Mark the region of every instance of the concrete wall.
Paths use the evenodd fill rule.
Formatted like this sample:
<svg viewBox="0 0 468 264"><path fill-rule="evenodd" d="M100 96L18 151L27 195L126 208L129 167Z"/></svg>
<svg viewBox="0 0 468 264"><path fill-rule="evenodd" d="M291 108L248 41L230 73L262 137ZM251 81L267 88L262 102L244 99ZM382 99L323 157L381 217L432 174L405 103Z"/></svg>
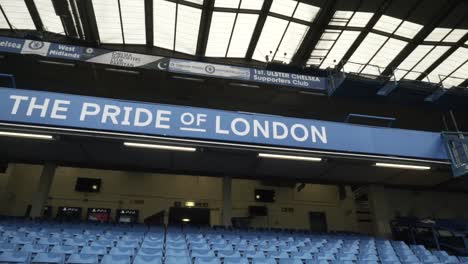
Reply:
<svg viewBox="0 0 468 264"><path fill-rule="evenodd" d="M92 207L99 207L110 208L114 211L119 208L140 209L140 220L162 210L167 210L177 201L192 201L208 203L211 210L211 225L221 224L222 196L222 178L197 176L141 173L132 172L73 168L69 167L58 167L56 173L49 196L48 204L54 207L53 215L55 215L57 206L76 206L85 208ZM255 227L309 228L308 212L313 211L326 212L329 230L343 230L356 231L356 221L353 198L349 189L347 199L339 200L338 187L329 185L314 185L308 184L300 193L292 188L268 187L264 186L258 181L236 179L232 180L232 209L234 217L248 216L248 205L264 205L254 201L254 188L272 189L276 190L276 203L266 204L270 212L268 217L257 217L251 223ZM9 191L13 196L3 210L3 214L22 216L25 212L27 205L31 203L32 194L36 191L42 167L33 165L15 164L8 186ZM73 191L77 177L102 178L101 193L82 193ZM293 208L293 212L283 212L281 208Z"/></svg>

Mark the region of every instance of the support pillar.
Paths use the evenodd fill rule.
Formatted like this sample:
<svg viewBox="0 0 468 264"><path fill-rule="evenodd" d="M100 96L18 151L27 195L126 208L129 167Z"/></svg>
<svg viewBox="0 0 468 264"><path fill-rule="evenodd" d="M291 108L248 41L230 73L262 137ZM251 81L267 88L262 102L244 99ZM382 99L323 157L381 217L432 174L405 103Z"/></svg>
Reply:
<svg viewBox="0 0 468 264"><path fill-rule="evenodd" d="M231 195L232 189L232 178L229 176L225 176L223 179L223 199L222 220L222 224L225 226L231 226L232 210L232 193Z"/></svg>
<svg viewBox="0 0 468 264"><path fill-rule="evenodd" d="M370 185L368 194L369 202L369 206L371 210L372 218L374 225L374 235L382 237L389 238L392 236L390 225L390 221L392 220L391 211L389 207L388 199L383 185Z"/></svg>
<svg viewBox="0 0 468 264"><path fill-rule="evenodd" d="M30 216L33 218L42 217L43 209L47 201L49 195L50 189L55 173L56 169L56 165L52 163L46 163L42 170L38 187L37 192L33 194L31 213Z"/></svg>

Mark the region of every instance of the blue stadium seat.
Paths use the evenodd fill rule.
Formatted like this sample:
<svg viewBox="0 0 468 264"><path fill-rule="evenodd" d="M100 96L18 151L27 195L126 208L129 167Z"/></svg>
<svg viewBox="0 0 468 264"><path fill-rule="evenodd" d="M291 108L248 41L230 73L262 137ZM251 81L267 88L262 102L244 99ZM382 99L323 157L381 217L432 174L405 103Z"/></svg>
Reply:
<svg viewBox="0 0 468 264"><path fill-rule="evenodd" d="M303 263L301 259L293 258L295 259L290 259L282 258L284 259L279 259L279 264L303 264Z"/></svg>
<svg viewBox="0 0 468 264"><path fill-rule="evenodd" d="M464 264L467 263L468 263L468 257L459 257L459 262Z"/></svg>
<svg viewBox="0 0 468 264"><path fill-rule="evenodd" d="M41 263L60 264L64 263L65 259L65 255L64 254L56 253L37 253L32 259L31 263Z"/></svg>
<svg viewBox="0 0 468 264"><path fill-rule="evenodd" d="M217 252L217 256L221 258L230 257L241 257L240 253L238 252L240 251L233 251L232 249L230 250L222 250Z"/></svg>
<svg viewBox="0 0 468 264"><path fill-rule="evenodd" d="M113 247L114 243L112 240L96 240L91 243L91 246L108 247Z"/></svg>
<svg viewBox="0 0 468 264"><path fill-rule="evenodd" d="M221 261L216 257L198 257L194 259L194 264L221 264Z"/></svg>
<svg viewBox="0 0 468 264"><path fill-rule="evenodd" d="M30 257L30 253L26 252L11 252L7 251L7 252L0 253L0 263L29 263Z"/></svg>
<svg viewBox="0 0 468 264"><path fill-rule="evenodd" d="M161 256L142 255L141 255L137 255L133 261L133 264L162 264L162 260Z"/></svg>
<svg viewBox="0 0 468 264"><path fill-rule="evenodd" d="M267 256L270 258L280 259L285 258L289 258L289 256L287 252L280 252L274 251L276 252L267 252Z"/></svg>
<svg viewBox="0 0 468 264"><path fill-rule="evenodd" d="M56 245L49 251L52 253L70 254L77 253L78 251L77 247L76 246L64 245Z"/></svg>
<svg viewBox="0 0 468 264"><path fill-rule="evenodd" d="M253 245L243 244L237 244L239 245L235 245L236 250L241 251L256 251L255 247Z"/></svg>
<svg viewBox="0 0 468 264"><path fill-rule="evenodd" d="M183 249L166 249L165 254L165 256L171 256L178 257L189 256L189 254L187 250Z"/></svg>
<svg viewBox="0 0 468 264"><path fill-rule="evenodd" d="M83 238L78 238L74 237L76 238L69 238L65 240L64 245L71 246L75 246L82 247L88 245L88 240Z"/></svg>
<svg viewBox="0 0 468 264"><path fill-rule="evenodd" d="M19 247L17 245L12 243L7 243L8 242L4 243L0 243L0 252L11 251L17 251L15 250Z"/></svg>
<svg viewBox="0 0 468 264"><path fill-rule="evenodd" d="M152 241L144 240L144 241L141 246L143 248L153 248L162 249L164 245L164 241Z"/></svg>
<svg viewBox="0 0 468 264"><path fill-rule="evenodd" d="M252 260L252 264L277 264L275 259L273 258L253 258Z"/></svg>
<svg viewBox="0 0 468 264"><path fill-rule="evenodd" d="M214 257L215 255L213 251L209 249L193 249L190 254L192 258L199 257Z"/></svg>
<svg viewBox="0 0 468 264"><path fill-rule="evenodd" d="M114 247L110 249L109 255L119 255L134 256L135 254L135 249L132 247Z"/></svg>
<svg viewBox="0 0 468 264"><path fill-rule="evenodd" d="M257 248L257 250L261 251L270 252L276 252L277 250L276 246L272 245L259 245Z"/></svg>
<svg viewBox="0 0 468 264"><path fill-rule="evenodd" d="M130 256L126 255L104 255L104 256L101 261L101 264L129 264L131 263Z"/></svg>
<svg viewBox="0 0 468 264"><path fill-rule="evenodd" d="M33 244L34 243L34 239L33 238L29 238L25 236L16 236L11 239L10 243L21 245L29 244Z"/></svg>
<svg viewBox="0 0 468 264"><path fill-rule="evenodd" d="M279 246L279 250L281 251L290 252L298 252L298 251L297 247L293 246L285 245L287 246Z"/></svg>
<svg viewBox="0 0 468 264"><path fill-rule="evenodd" d="M163 254L162 249L152 248L140 248L140 249L137 254L140 255L157 256L162 256Z"/></svg>
<svg viewBox="0 0 468 264"><path fill-rule="evenodd" d="M56 245L60 245L62 243L62 239L58 238L55 238L50 237L46 238L40 238L37 243L39 244L43 244L51 246Z"/></svg>
<svg viewBox="0 0 468 264"><path fill-rule="evenodd" d="M192 263L191 259L187 256L166 256L165 259L164 264L192 264Z"/></svg>
<svg viewBox="0 0 468 264"><path fill-rule="evenodd" d="M68 264L98 264L98 255L94 254L71 254L67 261L65 262Z"/></svg>
<svg viewBox="0 0 468 264"><path fill-rule="evenodd" d="M106 247L102 246L87 246L83 247L80 253L82 254L99 255L103 255L107 254L107 250Z"/></svg>
<svg viewBox="0 0 468 264"><path fill-rule="evenodd" d="M438 257L441 263L451 263L455 264L456 263L460 263L459 259L457 257L453 256L443 256L442 255L438 256Z"/></svg>
<svg viewBox="0 0 468 264"><path fill-rule="evenodd" d="M312 254L311 254L307 252L292 252L291 254L291 258L306 259L313 259L313 258Z"/></svg>
<svg viewBox="0 0 468 264"><path fill-rule="evenodd" d="M212 246L212 250L219 251L223 250L228 251L230 250L231 251L233 250L233 246L229 244L215 244L213 245Z"/></svg>
<svg viewBox="0 0 468 264"><path fill-rule="evenodd" d="M243 257L227 257L223 259L223 264L249 264L249 262L247 258Z"/></svg>
<svg viewBox="0 0 468 264"><path fill-rule="evenodd" d="M21 249L20 251L24 252L35 253L42 253L47 252L48 249L48 245L38 244L25 244ZM0 251L2 251L1 248Z"/></svg>
<svg viewBox="0 0 468 264"><path fill-rule="evenodd" d="M209 250L210 248L211 247L207 244L205 243L201 243L199 244L190 244L189 247L191 250Z"/></svg>
<svg viewBox="0 0 468 264"><path fill-rule="evenodd" d="M134 240L129 240L127 241L118 241L116 247L128 247L139 248L139 246L140 246L138 241Z"/></svg>
<svg viewBox="0 0 468 264"><path fill-rule="evenodd" d="M248 258L265 258L265 255L263 251L257 251L253 250L255 251L246 251L244 252L244 256Z"/></svg>

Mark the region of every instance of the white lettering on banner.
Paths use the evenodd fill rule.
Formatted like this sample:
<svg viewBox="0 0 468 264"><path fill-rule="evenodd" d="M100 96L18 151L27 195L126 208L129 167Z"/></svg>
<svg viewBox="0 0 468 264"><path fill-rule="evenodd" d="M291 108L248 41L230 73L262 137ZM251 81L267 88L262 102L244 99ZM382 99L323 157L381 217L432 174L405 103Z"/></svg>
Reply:
<svg viewBox="0 0 468 264"><path fill-rule="evenodd" d="M68 117L66 115L58 113L59 112L67 112L69 108L63 106L65 105L69 105L70 103L70 101L66 100L55 100L53 104L52 110L51 113L51 118L56 119L60 119L64 120Z"/></svg>
<svg viewBox="0 0 468 264"><path fill-rule="evenodd" d="M30 98L26 96L11 95L10 98L11 99L15 100L11 113L11 114L16 115L17 112L19 108L21 101L26 101Z"/></svg>
<svg viewBox="0 0 468 264"><path fill-rule="evenodd" d="M255 116L237 115L216 115L210 116L204 113L197 113L195 109L180 113L176 110L175 122L171 122L174 111L165 109L156 109L144 106L134 107L116 104L102 104L90 102L81 102L81 106L75 105L78 109L70 112L79 111L79 115L79 120L67 120L72 123L78 121L83 122L83 126L87 128L86 121L90 127L98 127L102 125L121 126L133 126L136 130L151 133L151 129L173 129L184 132L183 136L190 137L194 135L189 133L204 133L231 136L234 141L239 137L248 137L264 139L271 143L282 140L286 141L307 142L327 144L328 142L326 127L322 126L318 127L309 124L295 123L267 120L262 116L259 121ZM64 120L78 117L74 115L67 117L72 101L41 97L32 97L16 95L10 95L11 105L10 114L19 118L20 112L25 117L33 119L37 117ZM181 134L170 133L168 135L181 136ZM146 130L137 130L142 126Z"/></svg>
<svg viewBox="0 0 468 264"><path fill-rule="evenodd" d="M33 111L34 110L36 109L41 111L40 113L40 117L45 117L50 100L51 99L45 98L43 104L36 104L37 99L36 97L32 97L30 101L28 109L26 114L27 116L31 116Z"/></svg>
<svg viewBox="0 0 468 264"><path fill-rule="evenodd" d="M96 116L100 111L100 106L97 104L93 103L89 103L85 102L84 104L83 102L82 110L80 116L80 121L84 121L87 115L88 116L92 116L90 115ZM90 110L88 109L92 108L95 110Z"/></svg>

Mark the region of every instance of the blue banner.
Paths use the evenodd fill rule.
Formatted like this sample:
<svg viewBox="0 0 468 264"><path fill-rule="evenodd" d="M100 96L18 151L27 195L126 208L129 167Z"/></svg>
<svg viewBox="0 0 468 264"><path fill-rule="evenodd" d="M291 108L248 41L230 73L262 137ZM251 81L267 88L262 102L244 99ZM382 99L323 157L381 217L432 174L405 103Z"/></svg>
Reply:
<svg viewBox="0 0 468 264"><path fill-rule="evenodd" d="M194 75L230 79L274 85L304 89L325 91L327 84L327 78L289 73L263 70L241 67L176 59L171 59L158 56L126 52L122 51L116 51L87 47L53 43L35 40L20 39L5 37L0 37L0 52L37 55L52 58L71 60L131 68L141 68L153 70L164 71Z"/></svg>
<svg viewBox="0 0 468 264"><path fill-rule="evenodd" d="M249 114L200 108L134 102L111 99L5 88L0 88L0 121L51 126L67 127L173 137L244 143L297 148L373 154L444 160L448 159L440 133L363 126L331 122L255 114Z"/></svg>

